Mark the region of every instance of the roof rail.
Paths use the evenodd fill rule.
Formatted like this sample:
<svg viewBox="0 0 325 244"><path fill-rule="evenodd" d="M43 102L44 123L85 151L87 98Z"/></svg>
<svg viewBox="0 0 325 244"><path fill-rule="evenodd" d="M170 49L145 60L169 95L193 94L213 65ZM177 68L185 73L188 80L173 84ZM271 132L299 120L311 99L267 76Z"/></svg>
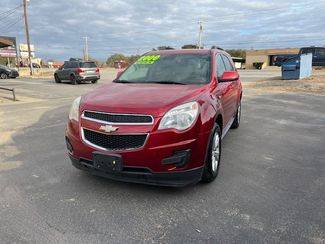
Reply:
<svg viewBox="0 0 325 244"><path fill-rule="evenodd" d="M216 49L224 51L225 50L220 47L216 46L211 46L211 49Z"/></svg>

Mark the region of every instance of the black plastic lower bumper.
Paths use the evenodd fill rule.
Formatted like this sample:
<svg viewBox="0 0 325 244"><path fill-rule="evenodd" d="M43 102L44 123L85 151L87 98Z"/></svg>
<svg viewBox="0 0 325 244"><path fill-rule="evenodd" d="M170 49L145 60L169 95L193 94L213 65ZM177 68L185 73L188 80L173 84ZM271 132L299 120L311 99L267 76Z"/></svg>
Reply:
<svg viewBox="0 0 325 244"><path fill-rule="evenodd" d="M78 75L77 80L82 81L88 81L99 80L100 78L100 76L79 76Z"/></svg>
<svg viewBox="0 0 325 244"><path fill-rule="evenodd" d="M141 168L132 168L124 169L119 172L106 172L95 169L92 165L91 161L80 159L75 158L69 154L71 160L73 165L77 168L83 170L88 171L93 174L107 178L120 181L138 183L153 185L165 186L176 187L183 187L189 185L193 185L199 182L201 179L203 169L202 167L180 172L160 173L152 173L149 169Z"/></svg>
<svg viewBox="0 0 325 244"><path fill-rule="evenodd" d="M16 78L20 75L19 74L16 70L15 72L10 72L8 76L11 78Z"/></svg>

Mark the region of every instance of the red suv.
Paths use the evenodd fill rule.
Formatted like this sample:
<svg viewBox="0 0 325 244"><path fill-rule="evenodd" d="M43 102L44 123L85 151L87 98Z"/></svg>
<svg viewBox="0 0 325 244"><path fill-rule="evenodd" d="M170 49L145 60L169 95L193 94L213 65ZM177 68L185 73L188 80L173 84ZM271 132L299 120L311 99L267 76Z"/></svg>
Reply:
<svg viewBox="0 0 325 244"><path fill-rule="evenodd" d="M242 88L239 76L229 55L221 49L201 50L180 50L154 51L147 53L131 65L110 84L101 87L75 100L70 111L66 132L66 142L70 157L74 166L80 169L89 171L94 174L122 181L171 186L183 186L201 181L210 182L216 178L220 166L221 146L221 140L230 128L237 128L240 124Z"/></svg>

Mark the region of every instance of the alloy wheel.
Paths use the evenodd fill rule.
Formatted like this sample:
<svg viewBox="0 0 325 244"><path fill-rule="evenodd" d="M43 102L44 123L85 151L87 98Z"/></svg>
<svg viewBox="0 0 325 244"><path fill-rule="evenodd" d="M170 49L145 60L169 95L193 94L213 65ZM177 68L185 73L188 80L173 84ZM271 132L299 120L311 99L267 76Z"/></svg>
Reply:
<svg viewBox="0 0 325 244"><path fill-rule="evenodd" d="M212 171L215 172L217 171L219 163L220 157L220 137L218 132L215 132L213 139L212 150L211 155Z"/></svg>

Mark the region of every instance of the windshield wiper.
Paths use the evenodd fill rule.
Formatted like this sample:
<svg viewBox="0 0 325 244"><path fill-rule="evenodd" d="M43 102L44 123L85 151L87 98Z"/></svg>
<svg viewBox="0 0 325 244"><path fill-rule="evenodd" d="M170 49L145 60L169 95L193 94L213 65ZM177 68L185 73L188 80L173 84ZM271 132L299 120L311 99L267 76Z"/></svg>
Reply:
<svg viewBox="0 0 325 244"><path fill-rule="evenodd" d="M117 79L113 80L113 82L118 83L133 83L133 82L126 80L122 80Z"/></svg>
<svg viewBox="0 0 325 244"><path fill-rule="evenodd" d="M149 83L153 83L166 84L175 84L186 85L185 83L169 80L162 80L160 81L153 81Z"/></svg>

